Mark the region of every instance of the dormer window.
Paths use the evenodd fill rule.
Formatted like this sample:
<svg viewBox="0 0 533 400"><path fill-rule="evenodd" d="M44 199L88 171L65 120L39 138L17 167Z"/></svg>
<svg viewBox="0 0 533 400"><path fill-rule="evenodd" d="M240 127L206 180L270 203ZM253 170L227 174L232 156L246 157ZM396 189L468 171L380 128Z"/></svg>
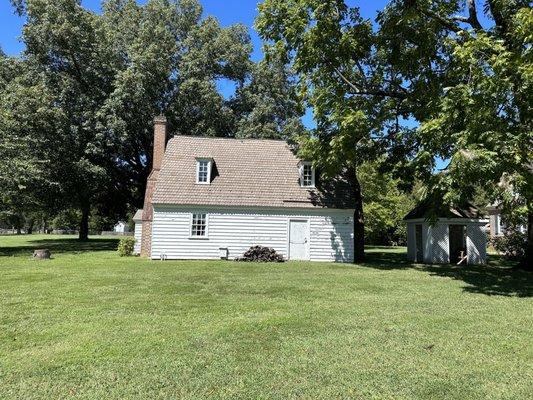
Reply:
<svg viewBox="0 0 533 400"><path fill-rule="evenodd" d="M196 158L197 163L196 170L196 184L210 184L211 180L211 173L212 159L206 158Z"/></svg>
<svg viewBox="0 0 533 400"><path fill-rule="evenodd" d="M301 162L300 165L300 183L302 187L314 187L315 185L315 171L311 163L312 162Z"/></svg>

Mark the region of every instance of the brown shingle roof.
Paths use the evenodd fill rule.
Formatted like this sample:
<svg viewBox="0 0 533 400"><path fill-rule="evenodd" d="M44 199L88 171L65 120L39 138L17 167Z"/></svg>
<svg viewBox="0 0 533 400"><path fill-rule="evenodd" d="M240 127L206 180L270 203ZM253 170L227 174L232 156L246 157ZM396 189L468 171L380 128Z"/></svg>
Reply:
<svg viewBox="0 0 533 400"><path fill-rule="evenodd" d="M406 220L423 218L427 218L433 215L438 218L454 218L477 219L482 217L482 216L479 210L473 206L468 204L464 207L447 207L439 203L434 203L430 200L427 199L421 202L402 219Z"/></svg>
<svg viewBox="0 0 533 400"><path fill-rule="evenodd" d="M353 202L347 182L340 178L317 184L317 189L300 188L298 166L299 160L290 149L286 142L274 140L212 138L184 136L174 136L168 143L153 199L154 204L206 205L289 207L310 208L319 207L342 208L353 208ZM196 158L212 158L214 162L211 185L196 184Z"/></svg>

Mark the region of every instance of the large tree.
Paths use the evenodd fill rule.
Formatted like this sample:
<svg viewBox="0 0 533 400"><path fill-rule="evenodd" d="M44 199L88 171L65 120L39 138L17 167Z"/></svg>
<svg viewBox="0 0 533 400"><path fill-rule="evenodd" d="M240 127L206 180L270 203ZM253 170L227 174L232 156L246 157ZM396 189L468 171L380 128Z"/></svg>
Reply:
<svg viewBox="0 0 533 400"><path fill-rule="evenodd" d="M471 198L475 184L494 187L493 197L505 198L504 189L523 199L522 203L529 214L529 249L532 243L531 218L531 154L532 136L531 121L532 87L531 38L532 13L529 1L511 0L487 0L484 7L490 24L482 27L474 0L393 0L378 14L374 23L361 17L358 7L350 7L342 0L266 0L261 6L257 25L262 37L268 41L271 50L285 57L298 73L305 98L314 111L318 126L315 135L304 139L303 153L314 157L316 163L335 173L344 169L351 173L355 194L362 198L356 170L363 162L385 156L387 161L404 180L420 179L447 204L463 202ZM356 203L356 249L362 252L362 204ZM437 157L450 161L444 173L434 174Z"/></svg>
<svg viewBox="0 0 533 400"><path fill-rule="evenodd" d="M49 164L49 181L57 184L63 205L76 207L81 211L80 238L86 240L88 233L88 222L91 206L102 193L107 191L112 184L110 180L113 162L109 155L110 143L99 135L98 126L99 121L98 114L113 86L113 70L115 58L106 33L99 24L97 16L81 7L77 1L71 0L48 1L30 0L24 3L26 20L22 37L26 46L23 59L33 77L24 89L38 91L41 96L18 96L22 105L37 102L40 110L51 114L44 118L54 128L48 129L26 126L21 131L21 136L37 139L44 143L42 156ZM12 120L17 121L25 117L22 110L13 115Z"/></svg>

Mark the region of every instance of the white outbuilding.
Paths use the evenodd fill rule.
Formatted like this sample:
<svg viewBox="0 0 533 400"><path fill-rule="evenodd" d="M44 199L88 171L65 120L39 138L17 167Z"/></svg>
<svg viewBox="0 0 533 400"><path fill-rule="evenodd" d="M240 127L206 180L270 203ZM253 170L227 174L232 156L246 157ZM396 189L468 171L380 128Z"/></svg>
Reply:
<svg viewBox="0 0 533 400"><path fill-rule="evenodd" d="M118 234L122 234L130 232L129 231L129 227L126 221L118 221L115 225L113 231Z"/></svg>
<svg viewBox="0 0 533 400"><path fill-rule="evenodd" d="M419 205L405 216L404 220L407 225L407 234L408 256L409 260L419 263L433 263L440 264L449 263L462 265L467 264L486 264L487 235L484 228L487 223L487 219L482 219L478 210L471 206L464 208L453 207L439 211L433 218L429 218L432 209L427 202Z"/></svg>

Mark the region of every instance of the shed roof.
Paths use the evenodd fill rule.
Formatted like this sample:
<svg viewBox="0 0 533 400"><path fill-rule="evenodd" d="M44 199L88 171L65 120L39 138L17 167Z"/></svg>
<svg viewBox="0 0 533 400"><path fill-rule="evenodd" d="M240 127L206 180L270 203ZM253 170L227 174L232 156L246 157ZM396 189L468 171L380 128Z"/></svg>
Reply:
<svg viewBox="0 0 533 400"><path fill-rule="evenodd" d="M354 199L347 181L340 177L326 181L317 181L317 188L304 188L300 187L298 165L300 161L291 150L286 142L276 140L212 138L204 137L176 136L169 140L152 200L154 204L249 206L313 208L321 207L350 209L354 207ZM196 162L197 158L210 158L214 161L210 185L196 183Z"/></svg>
<svg viewBox="0 0 533 400"><path fill-rule="evenodd" d="M414 219L427 218L433 215L439 218L453 218L476 219L482 218L480 211L472 205L468 204L464 207L449 207L437 204L429 200L426 200L421 202L402 219L405 220L409 220Z"/></svg>

